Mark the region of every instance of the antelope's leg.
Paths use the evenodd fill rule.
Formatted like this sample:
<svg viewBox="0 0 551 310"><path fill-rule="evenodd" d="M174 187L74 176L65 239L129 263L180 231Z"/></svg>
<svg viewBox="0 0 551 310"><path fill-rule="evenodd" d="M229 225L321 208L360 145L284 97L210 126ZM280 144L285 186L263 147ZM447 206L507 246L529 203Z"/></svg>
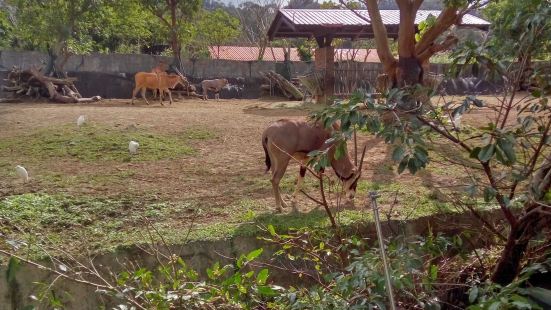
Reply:
<svg viewBox="0 0 551 310"><path fill-rule="evenodd" d="M159 88L160 104L163 105L164 105L163 102L163 96L164 90Z"/></svg>
<svg viewBox="0 0 551 310"><path fill-rule="evenodd" d="M147 99L145 95L146 89L144 86L141 90L141 94L143 99L146 101L147 105L149 105L149 101Z"/></svg>
<svg viewBox="0 0 551 310"><path fill-rule="evenodd" d="M297 196L298 194L301 190L303 182L306 172L306 167L302 165L301 164L299 175L297 179L297 182L295 190L293 194L292 202L292 206L295 211L297 211Z"/></svg>
<svg viewBox="0 0 551 310"><path fill-rule="evenodd" d="M141 88L139 88L136 86L133 91L132 96L131 102L132 106L134 104L134 100L136 96L136 95L140 89Z"/></svg>
<svg viewBox="0 0 551 310"><path fill-rule="evenodd" d="M278 212L282 212L284 208L288 207L281 197L279 185L281 180L285 173L289 159L276 158L278 157L272 155L272 181L271 179L276 204L276 208Z"/></svg>
<svg viewBox="0 0 551 310"><path fill-rule="evenodd" d="M168 95L169 95L170 105L172 105L173 101L171 94L171 93L170 89L167 89Z"/></svg>

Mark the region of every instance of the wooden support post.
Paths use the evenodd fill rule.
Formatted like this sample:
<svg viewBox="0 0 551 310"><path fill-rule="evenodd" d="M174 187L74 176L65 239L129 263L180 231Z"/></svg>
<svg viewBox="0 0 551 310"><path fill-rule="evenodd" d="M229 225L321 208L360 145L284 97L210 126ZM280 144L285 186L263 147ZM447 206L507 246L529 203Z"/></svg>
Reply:
<svg viewBox="0 0 551 310"><path fill-rule="evenodd" d="M318 47L315 52L315 70L324 71L322 90L322 93L317 96L318 99L317 102L323 104L330 104L334 94L334 85L335 81L334 76L334 49L329 43L322 47Z"/></svg>

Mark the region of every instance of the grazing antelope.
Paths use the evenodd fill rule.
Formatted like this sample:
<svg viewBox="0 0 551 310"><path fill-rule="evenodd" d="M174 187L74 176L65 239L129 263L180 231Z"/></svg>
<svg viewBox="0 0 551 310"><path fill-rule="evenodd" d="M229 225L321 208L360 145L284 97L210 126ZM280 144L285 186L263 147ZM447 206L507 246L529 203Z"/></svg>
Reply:
<svg viewBox="0 0 551 310"><path fill-rule="evenodd" d="M215 99L219 101L219 94L222 88L223 88L228 84L228 80L226 79L216 79L212 80L202 80L201 85L203 93L203 98L204 100L208 100L208 92L209 90L214 92L215 94Z"/></svg>
<svg viewBox="0 0 551 310"><path fill-rule="evenodd" d="M306 171L307 154L312 151L329 149L328 156L332 167L335 173L341 180L344 184L344 189L348 198L353 200L355 193L357 183L361 175L361 165L358 170L347 151L339 160L334 158L335 150L334 143L326 143L326 140L330 138L332 134L330 130L326 129L320 124L297 120L282 119L271 124L264 131L262 137L262 144L265 152L266 172L271 169L272 173L272 177L271 181L275 198L277 211L281 213L282 207L288 207L281 197L279 187L279 183L284 175L291 157L300 161L301 166L296 188L293 194L293 207L296 212L296 198L302 184ZM338 129L338 125L334 125L332 129ZM361 164L365 153L365 147L363 152Z"/></svg>

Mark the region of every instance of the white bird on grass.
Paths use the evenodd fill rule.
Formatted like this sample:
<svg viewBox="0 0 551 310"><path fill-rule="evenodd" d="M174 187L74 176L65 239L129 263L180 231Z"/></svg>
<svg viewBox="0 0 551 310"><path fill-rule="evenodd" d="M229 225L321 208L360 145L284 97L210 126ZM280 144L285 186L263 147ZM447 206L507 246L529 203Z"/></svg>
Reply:
<svg viewBox="0 0 551 310"><path fill-rule="evenodd" d="M83 124L84 126L84 124L86 120L86 116L84 115L80 115L77 119L77 126L80 128Z"/></svg>
<svg viewBox="0 0 551 310"><path fill-rule="evenodd" d="M138 152L139 144L138 142L134 141L130 141L129 144L129 150L130 154L136 154Z"/></svg>
<svg viewBox="0 0 551 310"><path fill-rule="evenodd" d="M27 170L22 166L20 165L18 165L15 167L17 175L25 181L23 182L28 182L29 178Z"/></svg>

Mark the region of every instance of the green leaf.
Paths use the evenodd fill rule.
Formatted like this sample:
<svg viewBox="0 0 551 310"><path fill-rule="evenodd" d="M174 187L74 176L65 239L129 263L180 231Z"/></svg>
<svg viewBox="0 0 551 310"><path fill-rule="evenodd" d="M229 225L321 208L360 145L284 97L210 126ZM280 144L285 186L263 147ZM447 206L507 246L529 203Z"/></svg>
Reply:
<svg viewBox="0 0 551 310"><path fill-rule="evenodd" d="M509 139L499 139L497 142L498 147L502 150L505 156L505 160L503 163L507 165L511 165L516 162L516 156L513 145L512 141Z"/></svg>
<svg viewBox="0 0 551 310"><path fill-rule="evenodd" d="M477 157L478 159L478 156L481 150L481 147L475 147L475 149L474 147L470 153L470 158L476 159Z"/></svg>
<svg viewBox="0 0 551 310"><path fill-rule="evenodd" d="M399 165L398 168L398 173L400 174L404 171L408 164L409 158L410 157L406 155L402 160Z"/></svg>
<svg viewBox="0 0 551 310"><path fill-rule="evenodd" d="M488 308L488 310L499 310L501 309L501 305L502 305L500 301L495 301L497 302L493 302Z"/></svg>
<svg viewBox="0 0 551 310"><path fill-rule="evenodd" d="M249 262L255 259L260 255L262 254L263 250L263 248L258 248L260 249L257 249L248 253L246 257Z"/></svg>
<svg viewBox="0 0 551 310"><path fill-rule="evenodd" d="M258 286L257 289L260 294L264 296L270 297L277 296L278 294L275 290L268 286Z"/></svg>
<svg viewBox="0 0 551 310"><path fill-rule="evenodd" d="M9 260L7 269L6 274L7 282L10 283L11 283L16 280L16 274L20 267L20 263L18 259L12 256Z"/></svg>
<svg viewBox="0 0 551 310"><path fill-rule="evenodd" d="M478 159L483 162L486 162L490 160L494 153L495 149L495 145L493 144L489 144L487 145L481 149L478 155Z"/></svg>
<svg viewBox="0 0 551 310"><path fill-rule="evenodd" d="M413 174L414 174L419 170L420 166L418 159L412 158L410 159L409 160L407 166L410 173Z"/></svg>
<svg viewBox="0 0 551 310"><path fill-rule="evenodd" d="M265 285L269 275L269 273L268 269L263 269L257 274L256 281L258 285Z"/></svg>
<svg viewBox="0 0 551 310"><path fill-rule="evenodd" d="M524 290L526 291L527 295L536 300L544 305L551 307L551 290L546 289L539 287L531 287Z"/></svg>
<svg viewBox="0 0 551 310"><path fill-rule="evenodd" d="M475 286L471 288L469 292L469 303L471 303L471 304L475 302L478 296L478 294L479 290L477 286Z"/></svg>
<svg viewBox="0 0 551 310"><path fill-rule="evenodd" d="M405 149L403 145L398 145L394 150L392 154L392 159L397 162L400 162L403 158L405 155Z"/></svg>
<svg viewBox="0 0 551 310"><path fill-rule="evenodd" d="M435 265L431 265L430 267L429 274L430 272L429 276L430 280L435 281L437 279L438 273L438 267Z"/></svg>
<svg viewBox="0 0 551 310"><path fill-rule="evenodd" d="M276 232L274 226L271 224L270 223L267 227L268 231L271 234L269 235L275 236L276 234Z"/></svg>
<svg viewBox="0 0 551 310"><path fill-rule="evenodd" d="M496 195L496 190L492 187L486 187L484 190L484 198L485 202L490 202Z"/></svg>

